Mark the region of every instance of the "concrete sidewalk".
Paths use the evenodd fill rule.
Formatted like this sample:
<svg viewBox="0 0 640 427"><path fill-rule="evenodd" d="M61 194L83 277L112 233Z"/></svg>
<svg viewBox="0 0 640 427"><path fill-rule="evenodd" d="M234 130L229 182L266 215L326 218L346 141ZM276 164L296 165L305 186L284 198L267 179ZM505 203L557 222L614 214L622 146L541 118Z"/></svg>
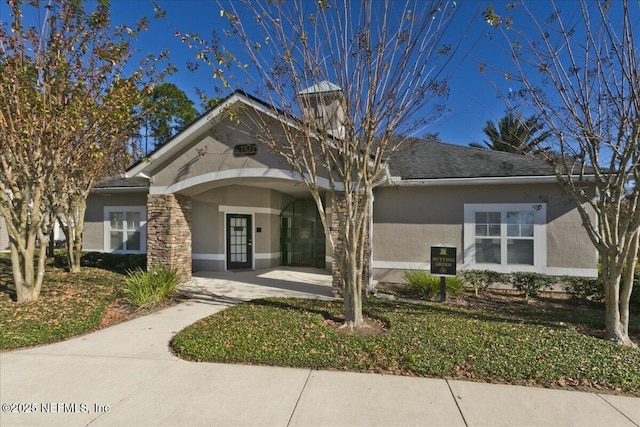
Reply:
<svg viewBox="0 0 640 427"><path fill-rule="evenodd" d="M32 349L0 354L0 425L93 426L200 426L219 425L304 426L477 425L640 426L640 399L600 394L396 376L188 362L178 359L169 352L167 344L175 333L197 320L244 300L267 296L330 297L330 277L315 270L274 270L262 272L220 273L196 277L189 287L193 299L174 307L72 340Z"/></svg>

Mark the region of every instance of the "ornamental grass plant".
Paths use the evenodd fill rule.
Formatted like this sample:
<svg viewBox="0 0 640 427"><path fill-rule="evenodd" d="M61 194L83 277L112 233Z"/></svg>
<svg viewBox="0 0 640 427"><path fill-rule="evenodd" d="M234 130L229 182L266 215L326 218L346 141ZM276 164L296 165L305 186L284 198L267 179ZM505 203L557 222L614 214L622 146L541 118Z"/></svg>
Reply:
<svg viewBox="0 0 640 427"><path fill-rule="evenodd" d="M182 274L178 269L165 265L156 265L147 271L140 268L129 272L122 288L121 292L125 300L131 305L139 309L146 309L157 305L161 303L177 293L178 287L182 280Z"/></svg>

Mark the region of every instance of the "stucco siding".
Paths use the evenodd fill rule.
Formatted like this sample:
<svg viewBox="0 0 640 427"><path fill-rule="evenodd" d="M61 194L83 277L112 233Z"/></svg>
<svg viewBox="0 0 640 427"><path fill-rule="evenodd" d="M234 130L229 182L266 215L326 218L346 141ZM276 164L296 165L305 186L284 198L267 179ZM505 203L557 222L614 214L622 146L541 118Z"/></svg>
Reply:
<svg viewBox="0 0 640 427"><path fill-rule="evenodd" d="M457 246L459 267L470 260L464 260L464 216L465 204L546 204L546 249L547 259L545 267L555 267L566 270L596 269L596 253L583 228L579 214L556 184L538 184L534 185L515 185L434 186L426 187L414 186L384 187L376 189L374 207L374 265L378 279L394 273L390 270L406 268L428 268L429 248L434 245L447 244Z"/></svg>
<svg viewBox="0 0 640 427"><path fill-rule="evenodd" d="M548 255L547 262L550 267L564 267L568 265L573 268L577 268L586 269L593 268L597 260L597 252L595 247L589 238L576 209L562 212L559 206L556 214L549 223L547 229L547 247ZM594 222L595 213L592 213L591 217Z"/></svg>
<svg viewBox="0 0 640 427"><path fill-rule="evenodd" d="M193 256L194 270L221 270L226 268L226 214L244 214L251 215L252 221L252 246L255 268L266 268L279 265L280 252L279 227L279 219L282 208L288 204L291 197L267 188L252 187L237 185L232 185L205 191L192 198Z"/></svg>
<svg viewBox="0 0 640 427"><path fill-rule="evenodd" d="M85 213L85 221L83 233L83 250L90 251L104 251L104 211L105 207L114 206L142 206L146 208L147 202L147 194L140 192L138 193L92 193L87 200L87 209Z"/></svg>
<svg viewBox="0 0 640 427"><path fill-rule="evenodd" d="M212 127L210 131L201 135L194 141L189 144L185 145L184 149L170 157L153 169L158 172L154 175L154 186L169 186L178 182L209 173L239 169L266 169L270 168L290 170L290 166L267 146L258 142L253 136L256 130L249 128L255 119L251 118L251 112L241 112L239 124L228 119L224 119ZM239 144L257 144L257 153L253 155L234 157L234 147ZM278 129L274 124L274 134L282 133Z"/></svg>
<svg viewBox="0 0 640 427"><path fill-rule="evenodd" d="M224 241L222 233L223 227L223 215L219 214L218 204L192 200L192 209L191 213L192 227L192 253L197 254L216 254L224 252L222 248Z"/></svg>

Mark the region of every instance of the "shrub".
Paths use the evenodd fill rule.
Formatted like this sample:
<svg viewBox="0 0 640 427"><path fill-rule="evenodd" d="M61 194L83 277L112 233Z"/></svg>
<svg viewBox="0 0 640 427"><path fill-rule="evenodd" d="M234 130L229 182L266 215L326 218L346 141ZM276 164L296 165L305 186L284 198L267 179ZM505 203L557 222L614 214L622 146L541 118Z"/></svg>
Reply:
<svg viewBox="0 0 640 427"><path fill-rule="evenodd" d="M81 259L81 266L97 268L123 273L127 271L146 268L146 254L119 254L96 252L83 252ZM56 250L54 253L54 266L61 268L68 268L67 254L66 250Z"/></svg>
<svg viewBox="0 0 640 427"><path fill-rule="evenodd" d="M95 252L90 252L83 255L81 261L83 266L99 268L120 272L129 271L146 268L146 254L119 254Z"/></svg>
<svg viewBox="0 0 640 427"><path fill-rule="evenodd" d="M460 273L460 277L462 281L468 283L474 289L476 296L478 295L480 290L485 290L493 284L507 281L507 275L497 272L489 270L465 270Z"/></svg>
<svg viewBox="0 0 640 427"><path fill-rule="evenodd" d="M604 300L604 289L602 281L598 278L578 277L564 277L562 279L564 290L574 299L586 301L600 301Z"/></svg>
<svg viewBox="0 0 640 427"><path fill-rule="evenodd" d="M435 284L439 287L439 279L422 270L409 270L404 273L404 277L408 284L409 288L416 292L421 297L425 299L429 299L432 297Z"/></svg>
<svg viewBox="0 0 640 427"><path fill-rule="evenodd" d="M510 281L514 288L524 293L525 298L532 296L536 296L543 289L549 289L555 281L553 277L537 273L522 272L511 273Z"/></svg>
<svg viewBox="0 0 640 427"><path fill-rule="evenodd" d="M455 296L459 295L462 291L464 287L464 281L457 277L446 277L446 290L447 294Z"/></svg>
<svg viewBox="0 0 640 427"><path fill-rule="evenodd" d="M180 270L164 265L157 265L146 271L140 268L129 272L121 291L126 301L130 304L138 308L146 308L154 306L166 300L167 298L176 293L178 285L181 283L182 277Z"/></svg>
<svg viewBox="0 0 640 427"><path fill-rule="evenodd" d="M55 267L62 268L68 268L67 252L62 250L55 250L53 256L53 262Z"/></svg>
<svg viewBox="0 0 640 427"><path fill-rule="evenodd" d="M424 299L429 299L435 295L439 295L440 289L440 277L432 276L429 272L422 270L411 270L405 272L404 277L408 284L409 288L416 292L421 297ZM446 290L447 294L455 296L460 294L464 285L463 281L455 277L446 277Z"/></svg>
<svg viewBox="0 0 640 427"><path fill-rule="evenodd" d="M603 282L601 277L595 278L573 277L563 277L565 291L574 299L589 301L604 301L605 295ZM640 306L640 264L636 264L633 282L633 288L630 301L631 304ZM626 266L621 277L621 281L623 281L626 273Z"/></svg>

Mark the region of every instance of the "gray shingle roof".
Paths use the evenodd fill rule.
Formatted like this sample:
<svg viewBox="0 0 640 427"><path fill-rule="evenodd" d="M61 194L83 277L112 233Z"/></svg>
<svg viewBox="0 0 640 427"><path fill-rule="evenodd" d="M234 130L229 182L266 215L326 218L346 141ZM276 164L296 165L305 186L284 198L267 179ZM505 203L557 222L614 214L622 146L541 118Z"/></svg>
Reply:
<svg viewBox="0 0 640 427"><path fill-rule="evenodd" d="M391 175L405 179L469 178L480 177L537 176L544 176L553 175L553 169L542 160L531 155L525 155L494 151L427 140L410 138L404 141L398 151L391 155L389 163Z"/></svg>

